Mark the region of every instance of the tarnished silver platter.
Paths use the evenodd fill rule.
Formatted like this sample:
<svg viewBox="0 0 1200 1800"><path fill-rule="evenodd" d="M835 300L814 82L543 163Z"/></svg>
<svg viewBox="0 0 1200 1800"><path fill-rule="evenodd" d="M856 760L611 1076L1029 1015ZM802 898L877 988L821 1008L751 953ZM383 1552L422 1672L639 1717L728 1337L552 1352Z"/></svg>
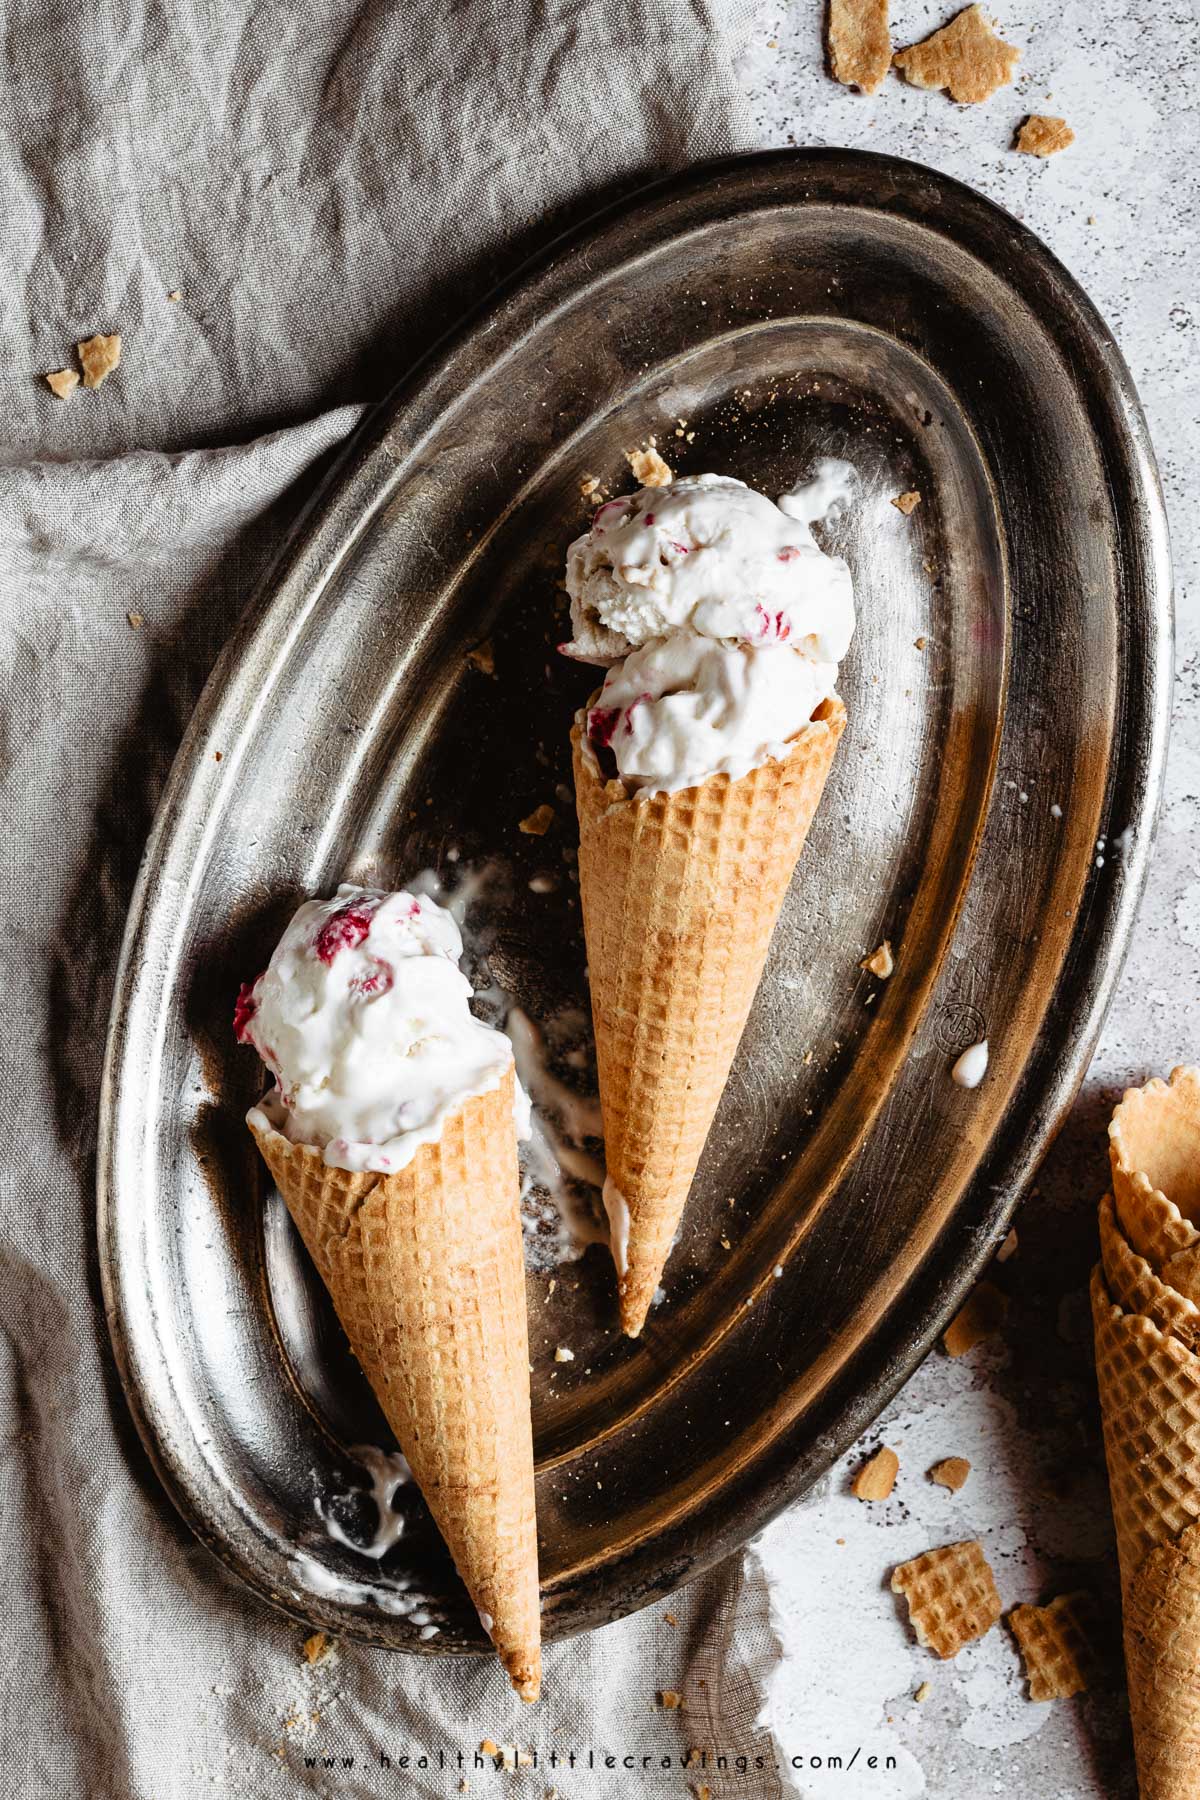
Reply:
<svg viewBox="0 0 1200 1800"><path fill-rule="evenodd" d="M497 857L510 871L489 919L491 973L536 1018L586 996L567 804L545 839L521 835L516 823L570 781L567 730L590 675L559 660L561 552L586 517L581 478L627 486L624 452L652 435L677 470L730 472L775 495L830 453L857 465L863 497L826 535L853 565L861 624L840 685L851 717L652 1321L639 1344L616 1332L610 1264L601 1250L529 1285L546 1633L552 1637L603 1623L667 1591L747 1538L858 1434L921 1356L991 1249L1084 1072L1116 977L1147 867L1166 738L1171 615L1165 522L1146 430L1127 371L1087 298L1035 238L979 196L917 165L832 151L771 154L692 173L606 215L553 251L406 379L357 436L213 674L180 754L130 910L104 1091L99 1232L114 1348L135 1417L169 1493L200 1537L259 1593L332 1630L430 1653L483 1646L480 1631L415 1500L411 1528L377 1568L328 1536L315 1504L356 1478L345 1445L388 1440L241 1122L260 1076L228 1030L238 980L257 971L297 897L348 877L399 881L432 866L448 878ZM991 1069L973 1093L948 1079L955 1053L986 1035ZM886 936L898 960L886 984L858 964ZM494 644L494 676L466 658L482 639ZM914 487L922 504L906 519L889 502ZM531 893L529 877L552 868L555 891Z"/></svg>

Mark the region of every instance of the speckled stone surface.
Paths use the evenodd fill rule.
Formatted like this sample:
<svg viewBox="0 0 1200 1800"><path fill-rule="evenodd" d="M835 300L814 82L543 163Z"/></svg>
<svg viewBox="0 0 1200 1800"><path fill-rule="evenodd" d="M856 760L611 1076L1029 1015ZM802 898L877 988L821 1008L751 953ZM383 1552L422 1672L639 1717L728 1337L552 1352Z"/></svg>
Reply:
<svg viewBox="0 0 1200 1800"><path fill-rule="evenodd" d="M1106 1184L1105 1121L1122 1087L1200 1056L1200 605L1195 488L1200 463L1200 186L1196 171L1200 14L1188 0L1139 7L1125 0L997 10L1001 34L1024 50L1016 85L971 108L889 78L873 100L837 87L824 72L820 6L801 0L788 9L761 8L743 71L760 145L831 144L869 148L926 162L980 189L1034 229L1082 282L1113 330L1137 383L1152 429L1171 522L1177 609L1177 674L1170 762L1153 866L1127 965L1093 1065L1071 1118L1018 1214L1018 1252L995 1273L1012 1298L1003 1335L956 1362L935 1351L863 1444L839 1464L812 1498L769 1528L757 1548L772 1583L774 1617L785 1655L771 1688L771 1718L797 1793L814 1797L935 1795L964 1800L1008 1794L1045 1800L1121 1799L1136 1794L1121 1671L1114 1557L1092 1370L1085 1280L1095 1255L1095 1202ZM946 1664L918 1646L886 1581L894 1564L935 1544L980 1536L1006 1607L1082 1587L1100 1599L1109 1668L1092 1695L1044 1704L1029 1702L1014 1642L1003 1624ZM1012 150L1015 129L1031 111L1065 117L1077 134L1073 147L1045 161ZM868 1506L849 1493L855 1468L881 1442L898 1450L901 1471L890 1500ZM901 1L891 9L894 45L913 43L952 16L952 9ZM973 1472L956 1495L928 1480L930 1465L952 1454L969 1458Z"/></svg>

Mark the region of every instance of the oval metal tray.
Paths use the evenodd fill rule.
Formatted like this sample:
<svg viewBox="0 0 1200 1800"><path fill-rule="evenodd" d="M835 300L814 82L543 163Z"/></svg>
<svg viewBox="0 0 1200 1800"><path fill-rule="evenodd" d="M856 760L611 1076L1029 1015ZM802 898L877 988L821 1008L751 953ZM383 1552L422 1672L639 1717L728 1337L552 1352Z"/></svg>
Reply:
<svg viewBox="0 0 1200 1800"><path fill-rule="evenodd" d="M590 1628L648 1602L737 1546L818 1475L869 1421L919 1359L985 1260L1084 1072L1115 980L1147 866L1167 731L1170 607L1165 519L1144 423L1122 359L1084 294L1036 238L982 198L929 169L863 154L811 150L739 159L660 186L563 242L409 376L360 431L222 658L192 722L146 855L125 940L104 1086L99 1231L113 1343L133 1412L169 1493L200 1537L259 1593L328 1629L426 1653L484 1647L442 1550L420 1516L371 1578L429 1598L415 1620L367 1595L356 1605L330 1583L372 1569L324 1533L313 1500L347 1474L343 1446L385 1431L241 1124L259 1075L228 1029L237 981L260 966L297 897L348 877L391 881L499 855L513 872L493 925L492 969L533 1015L586 996L575 889L533 895L529 875L562 861L574 826L567 804L551 839L523 837L516 823L570 778L567 729L593 676L562 663L561 554L586 517L581 477L628 486L623 453L653 434L676 469L729 471L774 495L830 453L858 466L864 498L829 534L854 569L861 624L840 685L851 716L650 1326L636 1345L616 1332L610 1267L603 1251L529 1285L546 1636ZM951 1058L986 1034L992 1065L974 1093L949 1081ZM879 984L858 963L885 936L897 947L894 977ZM494 678L464 656L483 638L494 641ZM915 487L923 500L907 519L889 501Z"/></svg>

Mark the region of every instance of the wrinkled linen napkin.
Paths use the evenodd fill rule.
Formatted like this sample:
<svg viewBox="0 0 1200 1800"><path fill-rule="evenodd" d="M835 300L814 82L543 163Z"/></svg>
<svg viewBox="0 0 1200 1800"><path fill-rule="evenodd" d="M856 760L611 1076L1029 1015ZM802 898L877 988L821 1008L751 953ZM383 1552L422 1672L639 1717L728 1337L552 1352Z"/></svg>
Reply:
<svg viewBox="0 0 1200 1800"><path fill-rule="evenodd" d="M0 451L0 615L6 695L0 765L8 834L0 966L8 1016L0 1084L5 1228L0 1246L4 1496L0 1517L9 1647L1 1677L8 1734L1 1788L15 1800L55 1792L97 1800L194 1800L201 1794L457 1794L453 1753L485 1739L617 1755L615 1768L531 1770L518 1793L680 1795L680 1759L691 1742L763 1751L756 1673L771 1651L763 1590L737 1558L678 1597L671 1626L660 1607L548 1652L544 1701L524 1713L490 1661L406 1658L345 1643L312 1668L300 1656L304 1630L236 1585L179 1522L147 1462L123 1402L102 1311L93 1223L98 1084L115 960L138 861L171 758L212 661L332 451L446 324L567 224L656 174L744 145L748 134L733 69L747 28L741 0L654 0L612 9L588 0L432 0L420 7L334 0L314 11L275 0L103 0L83 11L60 0L14 0L6 17L0 163L3 447ZM101 388L55 399L43 376L74 364L77 340L120 331L123 361ZM779 1792L772 1774L704 1774L719 1797ZM705 1696L700 1719L655 1706L662 1688ZM465 1772L473 1792L509 1781L489 1767Z"/></svg>

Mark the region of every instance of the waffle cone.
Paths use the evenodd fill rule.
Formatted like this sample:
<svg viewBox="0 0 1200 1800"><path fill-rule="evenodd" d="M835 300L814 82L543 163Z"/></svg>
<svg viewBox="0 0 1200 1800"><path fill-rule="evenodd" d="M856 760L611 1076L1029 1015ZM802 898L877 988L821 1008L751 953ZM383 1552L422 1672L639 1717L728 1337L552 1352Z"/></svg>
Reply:
<svg viewBox="0 0 1200 1800"><path fill-rule="evenodd" d="M1189 1350L1200 1350L1200 1308L1154 1272L1149 1263L1132 1249L1121 1230L1111 1195L1106 1195L1100 1203L1099 1222L1103 1273L1110 1297L1126 1312L1143 1314L1165 1334L1173 1336Z"/></svg>
<svg viewBox="0 0 1200 1800"><path fill-rule="evenodd" d="M1200 1794L1200 1525L1200 1358L1142 1314L1129 1313L1112 1301L1099 1267L1092 1274L1092 1301L1102 1418L1122 1585L1126 1668L1141 1800L1196 1800Z"/></svg>
<svg viewBox="0 0 1200 1800"><path fill-rule="evenodd" d="M1127 1090L1114 1112L1109 1131L1113 1189L1118 1218L1132 1248L1156 1268L1180 1253L1200 1251L1200 1106L1200 1068L1177 1067L1167 1083L1155 1077L1141 1088ZM1184 1280L1184 1264L1181 1258L1178 1275Z"/></svg>
<svg viewBox="0 0 1200 1800"><path fill-rule="evenodd" d="M720 774L693 788L636 801L618 781L605 782L583 751L580 725L572 733L580 840L579 867L608 1174L605 1192L617 1255L622 1329L638 1336L664 1268L696 1168L762 973L772 932L847 718L837 696L825 701L782 759L767 762L737 780Z"/></svg>
<svg viewBox="0 0 1200 1800"><path fill-rule="evenodd" d="M251 1118L251 1130L319 1272L349 1338L478 1611L491 1616L493 1641L518 1695L535 1700L540 1686L540 1627L527 1328L512 1083L511 1074L494 1091L468 1100L447 1122L440 1137L394 1174L354 1173L326 1166L319 1150L290 1141Z"/></svg>

